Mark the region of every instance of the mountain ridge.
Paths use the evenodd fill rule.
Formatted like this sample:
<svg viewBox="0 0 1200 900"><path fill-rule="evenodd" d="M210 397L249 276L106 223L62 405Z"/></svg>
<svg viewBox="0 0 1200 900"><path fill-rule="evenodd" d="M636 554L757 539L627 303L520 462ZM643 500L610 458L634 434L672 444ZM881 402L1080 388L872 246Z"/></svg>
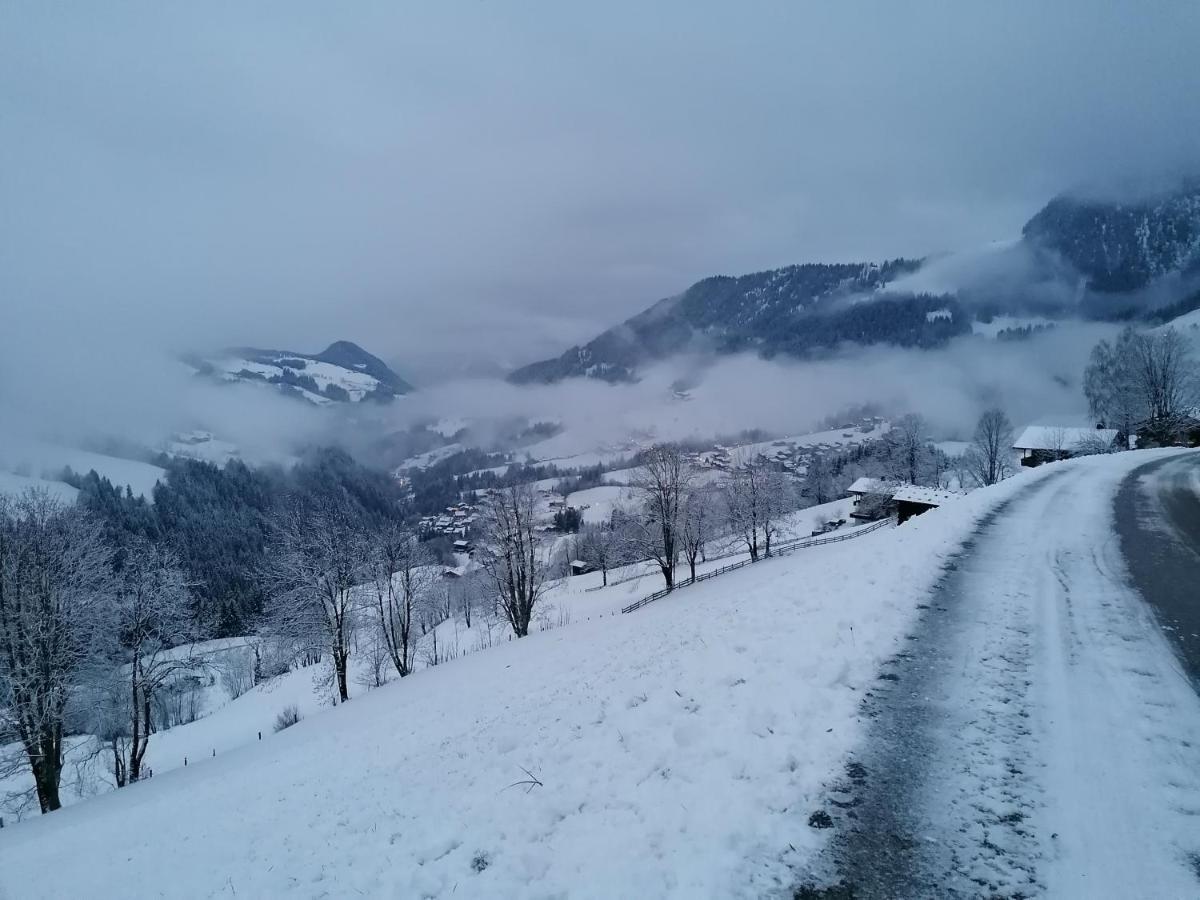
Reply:
<svg viewBox="0 0 1200 900"><path fill-rule="evenodd" d="M589 377L614 382L636 380L639 367L685 352L716 353L754 352L767 358L780 355L802 358L829 352L844 342L930 348L971 331L972 315L963 304L986 305L992 315L1027 310L1029 292L1013 286L998 287L1000 298L960 290L942 295L895 288L891 283L922 268L928 259L894 259L880 263L800 264L738 276L714 276L698 282L555 357L524 365L509 374L508 381L518 384L554 382L569 377ZM1158 307L1181 303L1200 278L1200 179L1191 179L1143 201L1086 200L1064 193L1052 199L1023 226L1021 240L1031 257L1053 262L1079 284L1064 284L1063 295L1082 295L1080 302L1060 303L1059 315L1111 320L1153 314L1145 289L1179 278L1152 300Z"/></svg>

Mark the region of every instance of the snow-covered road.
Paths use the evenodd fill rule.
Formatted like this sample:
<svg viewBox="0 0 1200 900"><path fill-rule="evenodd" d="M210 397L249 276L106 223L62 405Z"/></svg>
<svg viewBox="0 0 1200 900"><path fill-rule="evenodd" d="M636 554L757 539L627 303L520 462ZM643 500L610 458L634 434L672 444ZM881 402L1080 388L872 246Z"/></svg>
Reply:
<svg viewBox="0 0 1200 900"><path fill-rule="evenodd" d="M1111 898L1200 896L1200 701L1130 577L1114 527L1114 498L1127 471L1118 465L1067 466L1032 484L984 519L931 597L908 646L889 664L864 708L873 719L868 738L827 800L837 830L823 877L852 885L855 897L996 897Z"/></svg>

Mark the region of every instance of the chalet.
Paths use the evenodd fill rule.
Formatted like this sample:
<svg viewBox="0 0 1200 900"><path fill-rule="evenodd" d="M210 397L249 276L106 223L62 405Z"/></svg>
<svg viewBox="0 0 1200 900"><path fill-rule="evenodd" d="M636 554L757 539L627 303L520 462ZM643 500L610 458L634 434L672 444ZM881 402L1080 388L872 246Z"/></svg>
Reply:
<svg viewBox="0 0 1200 900"><path fill-rule="evenodd" d="M1115 429L1043 425L1033 425L1025 428L1014 442L1013 449L1019 451L1021 464L1028 467L1035 467L1044 463L1100 452L1108 452L1117 448L1118 433Z"/></svg>
<svg viewBox="0 0 1200 900"><path fill-rule="evenodd" d="M475 549L469 541L464 538L462 538L453 542L453 548L454 552L468 554L470 553Z"/></svg>
<svg viewBox="0 0 1200 900"><path fill-rule="evenodd" d="M867 494L890 494L896 486L882 479L869 477L859 477L846 489L856 506Z"/></svg>
<svg viewBox="0 0 1200 900"><path fill-rule="evenodd" d="M860 477L848 487L848 493L852 499L853 508L850 514L852 518L867 521L881 519L890 515L893 510L892 495L897 486L895 483L872 477Z"/></svg>
<svg viewBox="0 0 1200 900"><path fill-rule="evenodd" d="M936 488L905 484L895 488L891 498L895 504L898 524L902 524L913 517L962 496L960 493Z"/></svg>

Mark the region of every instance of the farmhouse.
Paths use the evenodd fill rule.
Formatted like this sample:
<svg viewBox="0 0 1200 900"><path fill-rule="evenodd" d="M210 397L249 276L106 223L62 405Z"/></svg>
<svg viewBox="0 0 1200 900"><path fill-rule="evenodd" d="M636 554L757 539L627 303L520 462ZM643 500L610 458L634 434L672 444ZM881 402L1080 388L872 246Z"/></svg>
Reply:
<svg viewBox="0 0 1200 900"><path fill-rule="evenodd" d="M938 488L907 484L897 487L891 497L896 507L898 525L913 517L961 496L959 493Z"/></svg>
<svg viewBox="0 0 1200 900"><path fill-rule="evenodd" d="M876 478L860 477L848 487L848 493L852 499L853 508L850 514L852 518L867 521L885 518L890 515L894 507L891 497L897 486L895 483Z"/></svg>
<svg viewBox="0 0 1200 900"><path fill-rule="evenodd" d="M879 478L859 477L848 487L847 491L856 506L867 494L889 494L895 489L896 485Z"/></svg>
<svg viewBox="0 0 1200 900"><path fill-rule="evenodd" d="M1110 451L1116 447L1118 433L1116 429L1039 425L1025 427L1013 444L1013 448L1020 452L1022 466L1034 467L1046 462L1067 459L1072 457Z"/></svg>

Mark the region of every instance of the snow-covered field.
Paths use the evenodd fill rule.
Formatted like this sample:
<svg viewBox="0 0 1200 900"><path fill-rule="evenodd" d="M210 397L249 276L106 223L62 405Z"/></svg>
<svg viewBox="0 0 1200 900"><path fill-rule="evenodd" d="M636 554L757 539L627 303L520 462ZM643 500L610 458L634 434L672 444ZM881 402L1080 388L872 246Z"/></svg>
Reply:
<svg viewBox="0 0 1200 900"><path fill-rule="evenodd" d="M312 378L318 390L323 392L330 385L346 391L351 401L358 402L381 385L378 379L364 372L354 371L341 366L306 357L301 360L302 366L298 368L285 364L290 361L296 361L295 357L280 355L270 364L233 356L210 360L212 364L225 380L236 381L242 372L250 372L267 379L289 373ZM319 406L333 401L323 393L315 393L299 386L295 386L305 398Z"/></svg>
<svg viewBox="0 0 1200 900"><path fill-rule="evenodd" d="M0 886L14 896L427 896L751 896L785 886L821 841L806 819L821 789L860 734L858 703L882 660L896 651L920 601L965 532L993 504L1054 466L975 494L896 529L774 560L687 589L630 615L607 615L623 586L572 597L597 609L574 606L570 625L469 655L360 696L282 732L225 752L214 735L255 732L286 703L296 702L311 674L296 672L272 691L262 687L195 724L158 737L154 779L3 831ZM165 770L191 728L211 746L185 769Z"/></svg>
<svg viewBox="0 0 1200 900"><path fill-rule="evenodd" d="M21 494L31 489L45 490L65 503L73 503L79 492L66 483L55 480L49 480L5 472L0 472L0 493L12 496Z"/></svg>
<svg viewBox="0 0 1200 900"><path fill-rule="evenodd" d="M0 443L0 472L19 473L24 476L55 482L64 469L68 467L80 475L93 470L107 478L118 488L129 487L133 493L151 499L154 485L165 476L165 470L151 464L50 443Z"/></svg>

